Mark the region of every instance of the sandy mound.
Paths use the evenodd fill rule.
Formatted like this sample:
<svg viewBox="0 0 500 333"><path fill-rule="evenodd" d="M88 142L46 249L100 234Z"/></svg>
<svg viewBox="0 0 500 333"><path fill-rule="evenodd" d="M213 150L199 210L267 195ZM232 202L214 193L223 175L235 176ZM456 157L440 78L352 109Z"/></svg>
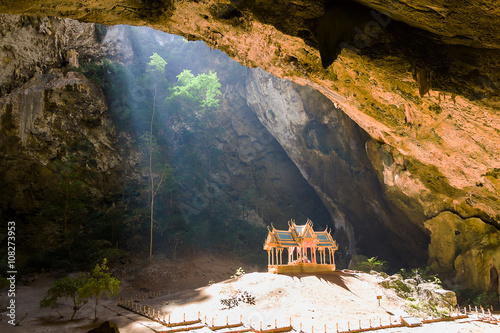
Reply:
<svg viewBox="0 0 500 333"><path fill-rule="evenodd" d="M342 272L334 272L329 274L293 276L264 273L252 273L246 274L237 279L232 279L188 292L180 293L151 299L143 303L170 316L172 321L182 321L186 313L186 320L195 319L199 311L203 319L206 315L209 323L214 318L215 324L224 324L228 318L229 322L238 322L241 316L244 323L258 325L262 321L263 327L274 326L276 319L279 326L289 325L291 319L294 326L302 325L306 327L316 326L321 328L325 325L334 327L338 321L344 327L348 321L356 324L360 320L378 322L380 317L387 324L390 318L404 314L400 309L404 302L393 291L381 287L378 283L381 278L367 274L358 274ZM246 292L255 297L255 304L240 302L238 306L228 310L219 300L229 297L237 291ZM381 305L378 304L377 296L382 296Z"/></svg>

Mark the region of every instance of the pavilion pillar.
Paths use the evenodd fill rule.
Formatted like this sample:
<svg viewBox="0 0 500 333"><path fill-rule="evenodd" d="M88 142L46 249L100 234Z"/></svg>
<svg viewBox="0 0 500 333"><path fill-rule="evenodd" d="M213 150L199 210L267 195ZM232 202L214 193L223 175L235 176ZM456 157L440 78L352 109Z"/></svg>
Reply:
<svg viewBox="0 0 500 333"><path fill-rule="evenodd" d="M270 264L270 250L267 250L268 258L268 267Z"/></svg>

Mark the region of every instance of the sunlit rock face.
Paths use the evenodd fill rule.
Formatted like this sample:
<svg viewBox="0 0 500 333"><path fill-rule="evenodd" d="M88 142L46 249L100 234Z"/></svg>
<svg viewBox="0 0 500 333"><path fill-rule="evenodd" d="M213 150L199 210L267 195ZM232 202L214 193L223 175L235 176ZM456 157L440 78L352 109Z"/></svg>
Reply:
<svg viewBox="0 0 500 333"><path fill-rule="evenodd" d="M13 0L0 4L0 12L39 15L54 15L107 24L125 23L150 26L194 39L202 39L212 46L222 50L242 64L261 68L281 78L288 78L299 84L308 84L324 94L367 132L375 142L367 144L368 157L374 166L386 197L395 205L420 229L425 230L424 222L448 210L464 218L477 217L498 230L500 218L499 172L500 168L499 57L500 15L498 7L486 0L471 1L457 5L441 0L429 1L359 0L359 2L390 15L390 17L371 12L370 8L361 8L349 1L325 3L320 1L268 2L224 1L217 2L189 1L182 2L126 0L106 1L87 1L81 4L63 0L35 2ZM480 266L481 258L472 252L471 265ZM488 289L488 283L483 282L477 288ZM475 275L481 270L471 268ZM345 21L340 26L336 24L339 20Z"/></svg>
<svg viewBox="0 0 500 333"><path fill-rule="evenodd" d="M91 57L109 52L110 56L121 53L121 49L114 49L112 40L116 34L110 34L106 43L98 41L94 25L53 18L29 19L16 16L0 16L2 35L0 53L5 65L0 72L0 188L0 213L2 221L14 220L20 228L16 236L22 246L18 246L17 257L20 266L36 270L41 260L55 256L53 251L60 248L62 227L67 222L69 229L82 231L81 223L78 229L74 226L79 222L95 224L96 212L101 209L113 213L115 198L123 194L126 186L141 179L138 170L140 156L129 133L118 132L108 111L106 99L100 86L81 73L75 71L79 61L86 61ZM85 239L85 248L93 249L100 239Z"/></svg>
<svg viewBox="0 0 500 333"><path fill-rule="evenodd" d="M1 32L0 45L0 56L2 66L0 72L0 95L4 95L28 80L35 74L46 73L50 68L67 66L77 68L83 63L87 62L92 58L107 56L125 62L130 59L132 52L130 45L124 35L122 27L113 27L105 30L99 30L95 24L88 24L68 19L63 20L52 17L29 17L14 15L0 15Z"/></svg>
<svg viewBox="0 0 500 333"><path fill-rule="evenodd" d="M458 215L448 212L443 212L434 218L427 221L425 225L431 232L431 242L429 248L430 264L433 270L447 276L453 276L456 271L455 283L465 283L469 288L474 289L480 286L486 291L499 291L500 251L498 251L500 244L500 232L494 226L486 224L481 220L477 218L462 219Z"/></svg>
<svg viewBox="0 0 500 333"><path fill-rule="evenodd" d="M130 65L135 57L131 42L131 31L121 26L115 26L100 32L94 24L87 24L67 19L50 18L34 19L11 15L0 16L1 28L7 33L1 41L3 57L10 60L8 70L2 71L1 86L5 89L0 98L0 141L2 156L0 185L2 190L0 211L3 219L17 220L24 228L20 240L30 239L30 246L41 248L42 242L55 243L55 228L49 218L36 218L60 192L66 177L74 177L83 183L91 192L92 199L87 202L99 206L101 200L111 204L131 192L133 197L140 196L144 162L137 135L132 128L120 126L109 105L110 96L106 96L101 87L104 77L87 77L79 71L78 66L95 66L103 57ZM305 222L310 217L318 228L326 228L330 223L330 216L324 205L276 140L260 122L247 104L245 82L246 69L232 61L243 79L234 78L234 73L224 68L230 60L221 52L214 52L203 44L199 60L189 64L191 70L202 72L212 63L211 70L218 71L224 97L217 115L217 134L212 143L220 148L220 154L214 162L209 185L201 189L179 180L179 193L182 214L187 223L207 208L208 191L212 191L214 203L226 211L224 223L230 220L245 221L263 230L272 221L277 227L286 228L289 219ZM178 162L174 156L180 143L171 138L168 149L172 156L168 163L178 171L179 179L194 171L192 167ZM150 39L162 45L172 40L174 36L158 33ZM151 37L151 28L133 32ZM39 32L48 25L53 33ZM137 199L126 197L128 203Z"/></svg>
<svg viewBox="0 0 500 333"><path fill-rule="evenodd" d="M259 69L249 71L247 78L247 102L260 120L278 141L300 170L305 179L312 185L328 209L336 227L335 235L343 247L341 251L345 255L351 255L360 251L364 253L375 253L403 265L410 257L414 259L413 266L426 259L425 249L428 241L424 232L418 228L393 204L386 200L380 183L366 152L365 144L372 144L371 138L340 110L336 109L332 102L313 89L299 86L287 80L281 80Z"/></svg>
<svg viewBox="0 0 500 333"><path fill-rule="evenodd" d="M277 228L286 229L288 220L294 219L299 223L305 222L307 218L312 219L317 229L331 226L330 215L314 190L302 176L299 170L276 139L262 124L248 105L248 95L246 87L245 75L235 79L235 73L227 70L227 56L204 47L197 54L206 61L192 67L195 72L202 71L207 62L213 64L211 70L216 71L222 86L221 90L223 94L215 119L217 130L211 143L218 148L219 153L212 163L208 186L201 188L184 180L181 180L182 188L180 192L185 219L192 220L209 207L209 190L215 202L234 210L238 207L241 211L240 219L263 228L271 223ZM171 162L176 169L179 179L186 179L193 170L187 165L180 162L174 157L184 149L182 141L183 137L180 126L176 123L168 123L172 130L172 136L169 140L171 153Z"/></svg>
<svg viewBox="0 0 500 333"><path fill-rule="evenodd" d="M124 152L125 145L130 144L130 138L115 131L112 123L106 112L107 108L102 90L93 82L79 73L54 70L46 74L38 74L25 84L0 99L0 112L2 164L2 211L5 216L35 214L43 208L44 203L61 181L54 171L54 161L64 160L69 164L73 161L78 164L78 170L70 171L81 173L83 179L91 188L94 196L98 198L112 191L120 191L123 175L126 169L131 176L138 162L136 156Z"/></svg>

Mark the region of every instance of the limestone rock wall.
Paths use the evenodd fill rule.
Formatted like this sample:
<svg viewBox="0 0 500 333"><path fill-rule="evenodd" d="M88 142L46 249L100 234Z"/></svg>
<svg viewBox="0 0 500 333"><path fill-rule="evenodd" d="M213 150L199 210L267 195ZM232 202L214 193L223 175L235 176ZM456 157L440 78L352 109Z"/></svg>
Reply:
<svg viewBox="0 0 500 333"><path fill-rule="evenodd" d="M53 162L70 158L78 162L88 176L83 179L92 189L94 196L101 197L109 192L120 191L124 171L136 169L137 154L125 154L123 144L130 144L131 138L114 130L111 120L106 113L107 108L105 99L101 89L81 73L53 70L49 73L36 75L25 84L0 99L0 113L2 164L2 208L3 217L27 214L35 214L44 206L44 197L50 194L60 181L54 171Z"/></svg>
<svg viewBox="0 0 500 333"><path fill-rule="evenodd" d="M124 23L149 26L195 39L202 39L212 46L222 50L242 64L261 68L281 78L288 78L299 84L312 86L330 99L373 138L376 143L368 145L368 152L388 200L401 209L418 228L423 229L425 221L448 209L466 219L476 216L498 229L500 218L500 197L498 183L500 132L499 104L500 86L499 28L500 14L496 5L485 0L470 1L456 5L442 0L428 1L358 0L369 7L360 7L351 1L309 2L184 1L180 2L127 0L87 1L77 9L76 3L64 0L38 2L11 0L0 4L0 12L37 15L54 15L107 24ZM372 14L371 7L389 15Z"/></svg>
<svg viewBox="0 0 500 333"><path fill-rule="evenodd" d="M450 212L443 212L434 218L427 221L424 225L431 231L431 241L429 248L430 264L435 272L454 277L454 283L464 283L471 289L479 288L485 291L493 291L500 292L498 273L500 269L500 251L498 251L500 240L500 232L493 226L488 224L477 218L463 219Z"/></svg>
<svg viewBox="0 0 500 333"><path fill-rule="evenodd" d="M95 24L84 24L68 19L47 18L31 20L28 26L22 24L26 18L8 15L0 17L7 37L1 41L12 66L3 71L2 86L6 91L0 99L0 121L1 175L0 184L2 188L0 212L3 219L12 219L26 224L22 238L35 240L36 246L45 239L54 246L53 235L47 220L34 225L33 220L47 205L47 201L62 184L62 176L55 165L61 163L73 166L79 180L89 187L95 202L110 200L109 197L125 191L125 187L139 195L140 187L129 189L142 181L141 155L135 133L118 131L108 108L108 100L100 86L77 70L75 64L86 65L88 61L98 61L104 57L127 64L134 62L134 53L130 39L124 27L110 27L101 41L97 39ZM218 125L223 129L214 141L221 149L222 154L210 180L210 189L218 188L216 202L227 210L227 215L257 225L263 230L271 222L284 228L291 217L301 222L311 217L320 228L330 224L329 214L313 190L280 146L247 105L246 98L245 80L239 81L224 73L224 65L229 60L222 54L204 46L201 64L190 64L192 69L202 71L207 62L215 64L223 85L224 96L218 116ZM178 191L185 218L204 209L206 192L185 186ZM37 30L42 23L49 25L55 33L45 35ZM159 43L168 43L172 38L158 32L154 39ZM171 165L180 170L189 169L172 158ZM171 140L167 149L175 153L177 141ZM65 42L55 42L66 32ZM17 78L13 72L25 73ZM49 231L36 233L37 228ZM238 217L233 211L242 212ZM22 53L33 57L21 57ZM64 52L74 50L66 56Z"/></svg>
<svg viewBox="0 0 500 333"><path fill-rule="evenodd" d="M329 211L336 228L335 235L342 245L342 253L348 258L359 251L366 253L376 253L402 265L410 257L414 258L414 264L425 261L426 255L425 250L428 240L423 230L415 226L398 208L385 198L379 181L366 152L365 145L374 143L369 136L340 110L336 109L333 103L313 89L299 86L289 81L279 79L259 69L250 71L247 80L247 102L263 124L278 141L300 170L303 176L316 191ZM396 253L404 248L403 252Z"/></svg>
<svg viewBox="0 0 500 333"><path fill-rule="evenodd" d="M82 23L71 19L62 19L54 17L31 17L19 15L0 15L0 57L1 61L0 74L0 96L9 92L14 88L26 82L34 75L43 73L51 68L68 66L76 68L92 59L104 56L124 62L130 61L133 54L129 40L124 34L124 28L120 26L106 27L95 24Z"/></svg>
<svg viewBox="0 0 500 333"><path fill-rule="evenodd" d="M61 181L54 171L54 162L70 158L79 162L88 175L85 180L92 189L94 195L99 198L113 191L119 191L123 184L122 175L127 172L131 178L139 177L135 171L138 161L138 153L132 149L125 154L126 148L133 141L129 134L117 132L107 111L107 103L101 87L75 70L81 64L86 64L90 59L105 56L127 61L127 42L120 27L113 27L100 35L95 24L81 23L73 20L50 17L39 18L10 15L0 15L1 34L0 43L0 55L3 65L0 74L0 131L2 151L2 207L3 217L37 213L44 206L44 200Z"/></svg>
<svg viewBox="0 0 500 333"><path fill-rule="evenodd" d="M317 228L324 228L332 223L328 212L315 191L302 176L298 169L273 136L261 123L247 104L247 92L245 88L245 81L227 83L224 70L217 70L222 86L223 97L216 117L217 131L212 143L220 149L220 154L216 161L212 162L212 170L206 190L213 192L213 201L228 206L228 212L239 208L241 212L240 219L264 228L271 223L277 228L287 228L287 222L294 218L298 223L309 218L313 220ZM185 218L190 219L208 207L208 193L194 184L185 184L181 181L183 186L180 194ZM183 137L179 132L168 140L171 145L172 155L176 154ZM192 172L189 166L181 164L174 158L170 160L177 169L180 179L184 178L182 169ZM206 53L207 60L215 56Z"/></svg>

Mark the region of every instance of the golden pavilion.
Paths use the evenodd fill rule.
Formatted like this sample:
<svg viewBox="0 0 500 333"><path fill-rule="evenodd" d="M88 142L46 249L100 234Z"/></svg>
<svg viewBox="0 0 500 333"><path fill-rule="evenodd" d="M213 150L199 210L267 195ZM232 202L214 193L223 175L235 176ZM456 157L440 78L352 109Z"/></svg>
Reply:
<svg viewBox="0 0 500 333"><path fill-rule="evenodd" d="M272 273L306 273L327 272L335 270L334 254L338 247L327 228L325 231L313 231L313 221L308 219L305 225L296 225L294 219L288 222L289 227L288 231L280 230L276 230L272 225L272 230L268 228L269 232L263 247L268 253L268 271ZM287 262L283 265L283 252L286 248Z"/></svg>

